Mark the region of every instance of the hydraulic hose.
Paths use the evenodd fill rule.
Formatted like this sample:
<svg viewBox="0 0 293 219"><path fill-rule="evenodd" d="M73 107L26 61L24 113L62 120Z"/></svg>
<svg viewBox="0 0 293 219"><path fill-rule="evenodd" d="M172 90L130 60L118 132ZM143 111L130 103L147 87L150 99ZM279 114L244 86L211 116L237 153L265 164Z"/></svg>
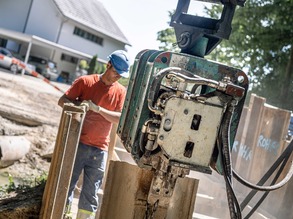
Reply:
<svg viewBox="0 0 293 219"><path fill-rule="evenodd" d="M245 217L245 219L249 219L250 217L262 203L269 193L271 191L266 191L259 200ZM248 203L253 197L256 193L257 192L256 190L252 190L248 195L242 202L240 206L242 210L246 207ZM289 156L287 156L283 161L281 166L275 176L273 180L272 179L272 184L274 184L277 180L281 174L286 164L289 159ZM267 174L264 174L266 175L263 177L264 179Z"/></svg>
<svg viewBox="0 0 293 219"><path fill-rule="evenodd" d="M161 82L164 77L171 72L181 72L184 74L195 77L197 77L190 72L185 70L178 67L169 67L161 70L156 74L150 86L148 97L148 108L153 112L156 114L159 114L156 109L155 110L152 104L153 100L157 99L155 97L155 96L158 92L160 88Z"/></svg>
<svg viewBox="0 0 293 219"><path fill-rule="evenodd" d="M234 219L240 219L242 218L241 214L241 210L236 196L233 189L232 184L232 168L231 163L230 142L230 125L232 118L234 109L234 105L230 103L229 103L223 119L222 127L220 131L220 140L218 141L218 145L221 159L223 167L223 172L224 178L226 182L226 189L229 209L231 218Z"/></svg>
<svg viewBox="0 0 293 219"><path fill-rule="evenodd" d="M217 89L222 90L226 89L222 86L222 84L216 81L200 77L196 75L194 75L190 72L184 69L177 67L169 67L163 69L156 74L150 86L148 97L148 108L152 111L157 114L159 114L156 109L153 108L152 101L157 98L155 98L156 93L157 94L161 84L162 79L167 75L176 77L186 82L189 82L200 85L206 85Z"/></svg>
<svg viewBox="0 0 293 219"><path fill-rule="evenodd" d="M292 178L293 172L293 163L291 160L291 166L287 174L283 179L283 180L278 183L274 185L268 186L262 186L254 184L251 183L244 179L238 174L233 170L233 175L239 182L248 187L252 189L258 190L261 191L272 191L278 189L282 187ZM287 155L290 156L290 153ZM291 151L292 153L292 150Z"/></svg>

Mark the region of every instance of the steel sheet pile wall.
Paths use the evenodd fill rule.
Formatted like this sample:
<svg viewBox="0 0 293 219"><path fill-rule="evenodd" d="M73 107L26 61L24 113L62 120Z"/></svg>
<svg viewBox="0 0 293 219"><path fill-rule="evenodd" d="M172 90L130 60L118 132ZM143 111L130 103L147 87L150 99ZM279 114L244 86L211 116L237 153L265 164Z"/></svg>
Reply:
<svg viewBox="0 0 293 219"><path fill-rule="evenodd" d="M248 108L244 108L235 140L233 145L232 156L234 169L244 178L255 184L261 179L286 148L289 142L286 139L290 118L291 112L286 110L281 109L267 105L265 99L252 94ZM289 183L280 189L270 192L266 199L260 207L277 218L293 218L292 206L293 196L293 180L290 180ZM251 190L236 181L235 186L234 186L239 198L240 203ZM279 179L283 179L289 170L291 164L289 161ZM259 196L263 194L263 192L257 192L261 193L253 199L249 205L254 206ZM275 173L270 178L265 185L269 185ZM290 160L292 160L292 154Z"/></svg>
<svg viewBox="0 0 293 219"><path fill-rule="evenodd" d="M147 199L150 188L153 175L152 171L132 165L126 162L114 161L110 161L108 171L100 213L96 218L103 219L146 219ZM178 178L174 191L169 204L168 208L158 207L154 214L154 219L159 219L163 218L170 219L176 219L180 218L185 219L193 219L193 211L195 203L198 185L198 180L187 177L184 178Z"/></svg>

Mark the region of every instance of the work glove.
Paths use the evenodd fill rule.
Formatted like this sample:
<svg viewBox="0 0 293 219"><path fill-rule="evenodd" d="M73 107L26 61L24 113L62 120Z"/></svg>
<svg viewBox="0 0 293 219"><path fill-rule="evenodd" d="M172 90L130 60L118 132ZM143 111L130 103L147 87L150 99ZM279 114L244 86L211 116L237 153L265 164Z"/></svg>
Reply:
<svg viewBox="0 0 293 219"><path fill-rule="evenodd" d="M100 106L98 106L95 104L90 100L84 100L83 102L82 100L81 106L85 106L86 107L86 111L92 110L93 111L97 113L99 113L100 109Z"/></svg>

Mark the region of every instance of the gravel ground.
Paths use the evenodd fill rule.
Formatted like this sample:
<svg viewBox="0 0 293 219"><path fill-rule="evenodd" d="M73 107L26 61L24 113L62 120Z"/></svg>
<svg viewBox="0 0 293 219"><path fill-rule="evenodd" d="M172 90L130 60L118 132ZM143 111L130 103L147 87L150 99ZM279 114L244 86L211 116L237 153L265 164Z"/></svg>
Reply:
<svg viewBox="0 0 293 219"><path fill-rule="evenodd" d="M41 79L26 75L19 74L15 75L7 71L0 69L0 136L22 136L28 139L31 143L30 151L21 159L6 167L0 164L0 186L8 182L8 174L18 181L32 179L48 172L50 163L45 157L53 151L62 109L58 106L57 102L59 98L63 93ZM63 91L67 90L69 85L53 82L51 83L58 87Z"/></svg>

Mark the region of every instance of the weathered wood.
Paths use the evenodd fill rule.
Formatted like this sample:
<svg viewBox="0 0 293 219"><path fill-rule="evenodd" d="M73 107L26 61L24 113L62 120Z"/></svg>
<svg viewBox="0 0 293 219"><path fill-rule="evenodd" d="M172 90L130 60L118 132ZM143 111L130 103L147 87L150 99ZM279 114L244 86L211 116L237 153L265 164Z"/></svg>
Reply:
<svg viewBox="0 0 293 219"><path fill-rule="evenodd" d="M110 161L103 198L101 206L100 216L96 218L104 219L102 218L121 219L143 219L145 215L146 211L147 198L153 176L153 172L149 170L143 169L125 162L115 161ZM198 184L198 180L185 177L185 178L178 178L168 209L159 207L156 212L154 218L160 218L175 219L182 218L187 219L192 218Z"/></svg>
<svg viewBox="0 0 293 219"><path fill-rule="evenodd" d="M60 124L57 137L54 151L51 163L48 177L43 197L42 210L41 208L40 219L53 219L62 218L65 208L66 201L67 195L72 173L74 163L81 130L85 113L85 109L81 107L75 107L65 104L63 108ZM80 117L80 120L74 119L79 117Z"/></svg>

